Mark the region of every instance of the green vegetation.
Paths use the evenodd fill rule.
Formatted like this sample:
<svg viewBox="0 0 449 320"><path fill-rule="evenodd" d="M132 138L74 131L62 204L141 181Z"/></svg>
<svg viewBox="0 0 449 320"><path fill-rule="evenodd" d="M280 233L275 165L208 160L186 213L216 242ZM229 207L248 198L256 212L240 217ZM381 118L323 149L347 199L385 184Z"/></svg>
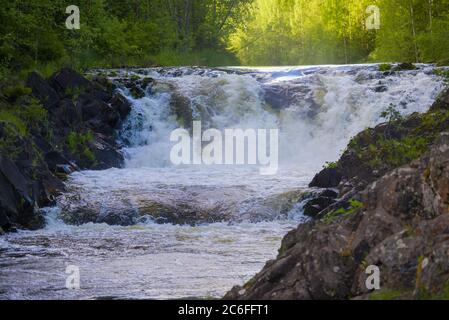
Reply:
<svg viewBox="0 0 449 320"><path fill-rule="evenodd" d="M389 125L392 125L400 123L403 119L403 118L401 114L393 104L390 104L381 114L381 118L386 119Z"/></svg>
<svg viewBox="0 0 449 320"><path fill-rule="evenodd" d="M379 300L397 300L401 299L404 295L404 293L398 290L387 289L383 289L378 291L373 292L370 296L370 300L378 301Z"/></svg>
<svg viewBox="0 0 449 320"><path fill-rule="evenodd" d="M449 48L447 33L449 26L449 0L434 1L422 0L405 1L401 0L283 0L254 0L249 10L248 17L229 38L229 46L244 64L263 65L295 65L302 64L351 63L373 61L440 62L444 64L448 62ZM366 29L366 22L371 13L366 12L369 5L376 5L380 10L380 29Z"/></svg>
<svg viewBox="0 0 449 320"><path fill-rule="evenodd" d="M324 166L324 169L336 169L338 166L338 162L326 162Z"/></svg>
<svg viewBox="0 0 449 320"><path fill-rule="evenodd" d="M355 212L363 207L363 203L357 200L353 199L352 198L349 202L349 207L347 208L342 208L335 210L332 211L326 214L323 220L324 223L329 224L333 222L337 218L341 217L345 217L351 215Z"/></svg>
<svg viewBox="0 0 449 320"><path fill-rule="evenodd" d="M391 70L392 68L391 64L382 64L380 65L379 66L379 71L386 72Z"/></svg>
<svg viewBox="0 0 449 320"><path fill-rule="evenodd" d="M7 87L6 92L10 92L10 97L14 96L13 101L20 100L20 104L18 103L13 104L6 102L0 102L0 121L2 121L13 125L21 136L26 136L29 130L33 128L39 129L47 126L47 110L35 99L23 95L28 93L22 87L18 86L16 87ZM8 97L7 94L4 95Z"/></svg>
<svg viewBox="0 0 449 320"><path fill-rule="evenodd" d="M445 130L449 125L449 111L445 110L436 110L421 114L416 114L409 118L402 118L392 106L386 109L383 115L388 121L384 130L367 129L351 141L349 147L354 150L361 162L369 165L372 170L381 170L385 168L389 168L398 167L407 164L423 155L439 135L439 133Z"/></svg>
<svg viewBox="0 0 449 320"><path fill-rule="evenodd" d="M83 134L72 132L68 135L67 140L67 145L71 153L78 156L85 157L94 163L95 159L95 156L91 149L89 145L94 139L92 134L89 130L89 132Z"/></svg>
<svg viewBox="0 0 449 320"><path fill-rule="evenodd" d="M435 69L434 72L434 74L442 77L446 79L444 80L447 82L449 82L449 70L439 69Z"/></svg>
<svg viewBox="0 0 449 320"><path fill-rule="evenodd" d="M376 168L380 166L385 162L394 167L398 167L408 163L418 158L428 149L430 141L424 137L404 137L406 138L397 139L381 138L376 143L369 146L368 153L374 156L368 163L372 168Z"/></svg>
<svg viewBox="0 0 449 320"><path fill-rule="evenodd" d="M47 76L62 66L69 66L77 70L95 67L108 67L166 65L179 65L183 64L219 66L237 63L235 57L226 50L226 40L232 30L241 22L249 0L152 0L148 1L132 0L81 0L74 3L79 7L81 28L77 30L66 29L65 22L69 15L65 12L67 6L74 4L66 0L29 0L25 2L17 0L4 2L0 8L0 18L2 25L0 32L0 77L18 74L23 77L27 71L34 69Z"/></svg>
<svg viewBox="0 0 449 320"><path fill-rule="evenodd" d="M449 42L446 37L449 26L449 0L430 1L426 0L249 0L81 0L76 3L80 10L81 30L69 30L65 27L66 7L72 3L66 0L12 0L4 3L0 8L0 18L2 25L0 32L0 78L8 77L13 74L22 77L30 70L39 70L45 77L64 65L79 70L95 67L149 66L156 65L207 65L212 66L244 64L257 65L290 65L328 63L352 63L370 61L440 62L444 64L449 62ZM371 14L367 9L369 5L378 5L381 14L380 29L367 30L366 22ZM391 66L384 63L379 69L385 71L390 70Z"/></svg>

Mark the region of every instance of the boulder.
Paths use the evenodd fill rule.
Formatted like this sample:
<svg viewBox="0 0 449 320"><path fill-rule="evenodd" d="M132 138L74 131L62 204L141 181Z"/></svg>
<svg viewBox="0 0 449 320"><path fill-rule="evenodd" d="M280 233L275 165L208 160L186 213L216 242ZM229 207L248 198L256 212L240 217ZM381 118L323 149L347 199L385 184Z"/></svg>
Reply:
<svg viewBox="0 0 449 320"><path fill-rule="evenodd" d="M342 175L338 169L332 168L325 168L313 178L312 182L309 185L309 187L328 188L333 188L337 187L340 183L342 179Z"/></svg>
<svg viewBox="0 0 449 320"><path fill-rule="evenodd" d="M30 229L35 229L42 226L42 220L35 211L35 202L30 193L30 187L31 181L24 177L15 164L10 159L0 155L0 227L5 230L9 230L16 225L23 225Z"/></svg>
<svg viewBox="0 0 449 320"><path fill-rule="evenodd" d="M118 168L122 167L124 160L123 154L120 152L115 144L114 139L111 139L104 135L99 133L94 133L94 140L90 144L90 149L93 153L95 158L94 164L91 165L90 168L96 170L104 170L110 168Z"/></svg>
<svg viewBox="0 0 449 320"><path fill-rule="evenodd" d="M318 217L320 212L324 210L335 203L336 203L336 198L338 197L338 193L332 190L328 189L319 193L308 201L304 206L304 215L314 218Z"/></svg>
<svg viewBox="0 0 449 320"><path fill-rule="evenodd" d="M304 207L304 213L305 215L313 218L317 217L319 213L334 203L335 203L335 200L330 198L324 197L318 197L313 199L306 203Z"/></svg>
<svg viewBox="0 0 449 320"><path fill-rule="evenodd" d="M68 67L53 74L47 81L36 73L31 73L26 83L35 98L39 99L49 112L44 126L28 126L27 136L21 135L14 126L8 122L0 121L0 137L2 141L0 148L0 228L5 231L10 231L16 228L36 229L43 226L44 220L40 208L53 205L56 197L65 189L62 179L79 168L88 169L107 169L113 167L122 167L123 157L115 140L114 134L121 120L125 119L131 111L131 104L121 95L113 92L114 88L110 83L98 80L92 82ZM119 221L123 224L126 219L112 215L104 217L105 222ZM80 133L92 133L87 136L75 136L76 142L68 138ZM151 85L149 80L147 86Z"/></svg>
<svg viewBox="0 0 449 320"><path fill-rule="evenodd" d="M435 111L438 110L449 110L449 88L446 89L446 90L441 93L437 100L431 108L431 110Z"/></svg>
<svg viewBox="0 0 449 320"><path fill-rule="evenodd" d="M49 78L48 82L61 96L65 96L65 95L73 90L80 90L87 89L91 85L90 81L85 78L75 71L69 68L64 68L59 71L55 73Z"/></svg>
<svg viewBox="0 0 449 320"><path fill-rule="evenodd" d="M82 113L80 108L74 104L72 100L67 98L65 98L59 101L58 106L51 110L51 117L54 125L60 128L67 128L65 127L75 128L80 126L82 121Z"/></svg>
<svg viewBox="0 0 449 320"><path fill-rule="evenodd" d="M120 113L108 104L102 101L95 98L95 96L88 94L84 94L80 96L78 101L77 108L82 109L82 118L84 122L86 122L93 131L109 135L112 135L115 128L118 124L120 120Z"/></svg>
<svg viewBox="0 0 449 320"><path fill-rule="evenodd" d="M392 71L406 71L415 70L418 68L412 63L410 63L406 62L408 63L401 63L397 65L392 68Z"/></svg>
<svg viewBox="0 0 449 320"><path fill-rule="evenodd" d="M28 77L26 84L32 91L32 95L42 102L42 103L48 110L54 107L58 104L60 99L57 93L40 75L33 71Z"/></svg>

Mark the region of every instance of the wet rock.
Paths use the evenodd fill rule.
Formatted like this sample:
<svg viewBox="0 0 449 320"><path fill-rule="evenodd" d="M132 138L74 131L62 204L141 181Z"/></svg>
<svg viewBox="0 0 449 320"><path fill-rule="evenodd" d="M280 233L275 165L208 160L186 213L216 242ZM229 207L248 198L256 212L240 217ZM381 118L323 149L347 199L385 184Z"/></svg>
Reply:
<svg viewBox="0 0 449 320"><path fill-rule="evenodd" d="M272 108L276 110L280 110L286 108L292 104L295 100L295 99L291 92L289 92L288 88L284 88L280 86L266 86L264 89L264 94L265 100Z"/></svg>
<svg viewBox="0 0 449 320"><path fill-rule="evenodd" d="M112 107L115 111L119 113L121 119L124 120L128 116L131 111L131 103L124 97L120 94L115 94L112 99L110 103Z"/></svg>
<svg viewBox="0 0 449 320"><path fill-rule="evenodd" d="M50 152L45 153L44 157L48 166L49 169L54 172L58 171L58 167L63 166L71 166L69 160L62 155L62 154L55 150L48 151Z"/></svg>
<svg viewBox="0 0 449 320"><path fill-rule="evenodd" d="M342 176L338 169L332 168L326 168L321 171L321 172L317 174L309 185L309 187L328 188L333 188L337 187L340 183L342 178Z"/></svg>
<svg viewBox="0 0 449 320"><path fill-rule="evenodd" d="M362 198L364 207L332 220L328 219L309 222L292 231L284 238L277 259L268 263L260 273L243 287L236 287L227 294L226 299L368 299L377 293L367 289L365 283L367 277L364 266L374 265L380 268L382 288L399 291L399 296L404 298L437 297L449 282L448 268L449 262L447 254L449 247L449 188L449 133L443 133L427 154L410 164L396 169L370 184L363 193Z"/></svg>
<svg viewBox="0 0 449 320"><path fill-rule="evenodd" d="M318 197L313 199L306 203L304 207L304 213L305 215L313 218L317 217L319 213L334 203L335 203L335 200L331 198L325 197Z"/></svg>
<svg viewBox="0 0 449 320"><path fill-rule="evenodd" d="M30 193L31 181L22 175L18 167L10 159L0 155L0 225L3 229L8 230L16 224L26 225L28 228L33 229L40 227L43 221L37 214L35 211L35 201Z"/></svg>
<svg viewBox="0 0 449 320"><path fill-rule="evenodd" d="M431 108L431 110L435 110L433 111L440 110L449 110L449 88L440 94L440 95L437 100Z"/></svg>
<svg viewBox="0 0 449 320"><path fill-rule="evenodd" d="M171 111L177 118L179 124L185 128L191 128L193 120L193 113L190 100L186 97L182 95L177 93L173 93L171 99L170 103Z"/></svg>
<svg viewBox="0 0 449 320"><path fill-rule="evenodd" d="M95 160L93 165L91 165L91 168L97 170L104 170L110 168L118 168L122 167L123 163L123 154L109 141L110 139L102 134L96 133L94 136L94 141L90 144Z"/></svg>
<svg viewBox="0 0 449 320"><path fill-rule="evenodd" d="M401 63L398 65L393 67L392 70L393 71L404 71L415 70L418 68L412 63Z"/></svg>
<svg viewBox="0 0 449 320"><path fill-rule="evenodd" d="M328 189L311 196L310 200L307 201L304 206L304 215L314 218L318 217L320 212L333 205L337 201L338 193L333 190Z"/></svg>

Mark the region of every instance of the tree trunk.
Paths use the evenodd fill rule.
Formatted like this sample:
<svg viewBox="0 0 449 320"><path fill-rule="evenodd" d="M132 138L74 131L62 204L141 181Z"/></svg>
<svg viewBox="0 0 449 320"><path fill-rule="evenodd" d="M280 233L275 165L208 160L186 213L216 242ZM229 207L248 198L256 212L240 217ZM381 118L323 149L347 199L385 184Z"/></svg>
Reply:
<svg viewBox="0 0 449 320"><path fill-rule="evenodd" d="M410 16L412 28L413 38L414 47L415 61L417 64L419 61L419 54L417 42L417 38L415 20L413 4L413 1L411 0L409 1L410 9Z"/></svg>

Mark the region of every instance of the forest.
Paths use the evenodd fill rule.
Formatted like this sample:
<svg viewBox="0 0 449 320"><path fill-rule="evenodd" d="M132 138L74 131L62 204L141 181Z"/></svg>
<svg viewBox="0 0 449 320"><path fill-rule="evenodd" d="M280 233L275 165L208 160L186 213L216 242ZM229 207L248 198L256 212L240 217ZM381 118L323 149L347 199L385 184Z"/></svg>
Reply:
<svg viewBox="0 0 449 320"><path fill-rule="evenodd" d="M37 70L46 75L60 67L67 66L80 70L95 67L194 65L216 66L223 65L282 65L359 63L376 61L381 62L431 62L447 64L449 56L449 0L78 0L75 4L79 7L81 26L79 30L66 29L66 7L74 3L64 0L11 0L1 2L0 17L2 24L0 31L0 73L2 77L24 74L31 70ZM371 6L379 7L380 28L372 29L365 27L371 13L366 9Z"/></svg>

